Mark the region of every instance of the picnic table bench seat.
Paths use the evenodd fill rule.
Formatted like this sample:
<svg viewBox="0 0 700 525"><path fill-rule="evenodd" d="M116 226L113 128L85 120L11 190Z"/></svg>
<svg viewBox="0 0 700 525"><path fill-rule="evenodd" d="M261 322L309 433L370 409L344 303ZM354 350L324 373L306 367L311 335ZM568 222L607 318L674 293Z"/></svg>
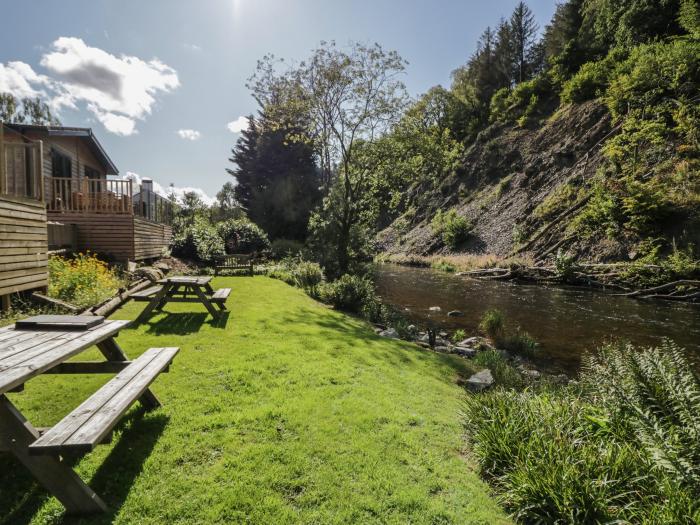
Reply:
<svg viewBox="0 0 700 525"><path fill-rule="evenodd" d="M252 254L229 254L217 257L215 267L215 275L218 275L221 270L246 270L250 275L254 275L254 258Z"/></svg>
<svg viewBox="0 0 700 525"><path fill-rule="evenodd" d="M211 297L211 301L217 303L224 303L229 296L231 292L231 288L223 288L215 290Z"/></svg>
<svg viewBox="0 0 700 525"><path fill-rule="evenodd" d="M134 402L143 396L149 386L161 372L166 370L180 349L175 347L152 348L133 361L89 398L57 424L42 434L36 441L29 445L30 455L76 453L90 451L107 437L123 415Z"/></svg>
<svg viewBox="0 0 700 525"><path fill-rule="evenodd" d="M148 301L154 295L159 292L162 288L162 286L153 286L142 290L138 291L131 294L130 296L133 300L138 301Z"/></svg>

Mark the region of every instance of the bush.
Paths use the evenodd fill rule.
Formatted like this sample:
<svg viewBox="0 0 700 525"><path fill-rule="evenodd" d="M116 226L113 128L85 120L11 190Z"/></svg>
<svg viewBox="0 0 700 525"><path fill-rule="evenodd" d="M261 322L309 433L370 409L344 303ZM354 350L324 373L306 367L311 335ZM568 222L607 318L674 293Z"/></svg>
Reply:
<svg viewBox="0 0 700 525"><path fill-rule="evenodd" d="M66 258L59 256L50 256L48 265L49 273L49 281L48 292L49 296L62 300L83 308L97 304L114 295L123 284L115 270L110 268L107 264L89 253L81 253L72 258Z"/></svg>
<svg viewBox="0 0 700 525"><path fill-rule="evenodd" d="M432 228L435 234L440 234L443 241L447 246L453 249L457 248L460 244L466 241L473 228L471 222L465 217L457 215L456 210L452 209L447 212L440 210L436 213L431 222Z"/></svg>
<svg viewBox="0 0 700 525"><path fill-rule="evenodd" d="M585 360L580 387L543 387L517 392L499 389L467 398L464 419L466 428L482 472L497 488L505 505L520 523L608 523L689 524L698 522L700 511L697 499L700 482L700 381L678 348L665 342L661 348L641 351L629 346L609 346Z"/></svg>
<svg viewBox="0 0 700 525"><path fill-rule="evenodd" d="M316 293L317 287L323 282L324 278L323 272L319 264L315 262L302 261L293 267L290 273L295 285L298 287L309 291L312 295Z"/></svg>
<svg viewBox="0 0 700 525"><path fill-rule="evenodd" d="M242 254L261 253L270 250L270 242L265 232L256 224L246 219L232 219L217 224L217 230L225 244L226 253L238 253Z"/></svg>
<svg viewBox="0 0 700 525"><path fill-rule="evenodd" d="M196 220L192 225L186 226L179 236L174 240L172 253L176 256L191 260L194 260L206 263L212 263L216 257L225 254L224 242L214 227L204 220Z"/></svg>
<svg viewBox="0 0 700 525"><path fill-rule="evenodd" d="M373 283L368 278L355 275L345 274L331 283L327 283L321 290L321 299L338 309L354 313L362 313L363 308L369 303L373 303L376 299Z"/></svg>
<svg viewBox="0 0 700 525"><path fill-rule="evenodd" d="M284 258L301 254L304 249L304 244L294 240L286 239L277 239L272 242L270 247L271 257L276 260L284 259Z"/></svg>
<svg viewBox="0 0 700 525"><path fill-rule="evenodd" d="M522 127L527 126L535 116L542 103L551 98L554 88L546 75L539 75L534 78L520 83L514 89L503 88L497 91L492 98L490 108L490 121L495 122L516 122Z"/></svg>
<svg viewBox="0 0 700 525"><path fill-rule="evenodd" d="M579 103L589 100L602 97L605 93L613 75L615 63L611 54L610 58L597 61L585 63L573 77L564 83L561 95L561 101L567 103Z"/></svg>
<svg viewBox="0 0 700 525"><path fill-rule="evenodd" d="M479 325L479 329L495 341L498 341L502 339L504 332L504 317L501 311L496 309L493 309L486 311L481 320Z"/></svg>

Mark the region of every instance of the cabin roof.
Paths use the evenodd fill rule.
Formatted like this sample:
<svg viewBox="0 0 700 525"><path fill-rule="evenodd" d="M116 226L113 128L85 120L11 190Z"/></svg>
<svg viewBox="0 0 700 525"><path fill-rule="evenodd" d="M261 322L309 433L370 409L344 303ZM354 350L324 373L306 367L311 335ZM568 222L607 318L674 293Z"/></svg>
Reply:
<svg viewBox="0 0 700 525"><path fill-rule="evenodd" d="M116 175L119 173L117 168L93 133L91 128L75 127L54 126L5 123L6 127L14 130L20 133L31 132L43 133L50 137L54 136L69 137L74 137L83 139L97 159L103 166L109 175Z"/></svg>

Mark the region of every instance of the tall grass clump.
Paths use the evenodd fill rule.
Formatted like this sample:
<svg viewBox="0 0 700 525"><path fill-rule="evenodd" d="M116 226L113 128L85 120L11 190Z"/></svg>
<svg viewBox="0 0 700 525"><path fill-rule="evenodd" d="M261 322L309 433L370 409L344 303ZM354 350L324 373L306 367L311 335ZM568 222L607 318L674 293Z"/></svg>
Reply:
<svg viewBox="0 0 700 525"><path fill-rule="evenodd" d="M516 353L529 354L534 354L538 347L538 343L526 332L522 330L519 326L513 329L507 326L503 313L497 309L490 309L485 312L479 324L479 329L490 338L499 347Z"/></svg>
<svg viewBox="0 0 700 525"><path fill-rule="evenodd" d="M72 258L66 258L59 256L50 256L48 265L49 273L49 279L48 292L49 296L65 301L80 307L88 307L105 300L116 293L123 283L116 271L91 253L81 253Z"/></svg>
<svg viewBox="0 0 700 525"><path fill-rule="evenodd" d="M465 407L465 428L482 473L497 489L504 505L517 521L525 523L605 523L692 524L700 521L700 381L677 347L665 342L660 348L640 350L624 345L608 346L586 360L579 384L565 387L549 385L517 391L501 389L467 397Z"/></svg>

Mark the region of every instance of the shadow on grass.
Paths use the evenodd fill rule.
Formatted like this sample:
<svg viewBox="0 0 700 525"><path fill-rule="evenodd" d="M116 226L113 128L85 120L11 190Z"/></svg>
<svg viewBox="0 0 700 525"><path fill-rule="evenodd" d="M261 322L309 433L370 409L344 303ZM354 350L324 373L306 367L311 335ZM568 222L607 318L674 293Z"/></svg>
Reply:
<svg viewBox="0 0 700 525"><path fill-rule="evenodd" d="M107 505L109 510L105 513L88 516L69 516L64 513L56 523L76 524L80 523L101 524L112 523L125 499L168 422L168 418L161 414L144 417L146 411L141 406L122 419L117 428L123 429L117 443L88 483ZM35 482L33 478L23 466L9 454L0 454L0 485L3 489L0 498L0 525L21 525L30 523L36 513L49 497L48 493ZM73 468L79 462L80 456L66 461Z"/></svg>
<svg viewBox="0 0 700 525"><path fill-rule="evenodd" d="M348 314L340 316L333 310L320 313L314 309L303 308L291 314L285 315L277 320L290 326L302 326L311 319L314 326L324 327L324 340L330 344L333 349L341 346L348 346L361 349L373 357L382 359L389 362L393 366L413 366L430 361L438 363L440 367L456 374L458 382L465 377L471 375L472 371L467 361L457 356L427 350L407 341L387 339L376 334L361 319L352 317Z"/></svg>
<svg viewBox="0 0 700 525"><path fill-rule="evenodd" d="M175 313L163 312L164 316L157 319L140 323L133 327L137 327L143 324L147 326L146 332L150 334L186 335L198 332L205 323L214 328L225 328L227 322L230 314L230 311L220 311L216 317L212 317L208 312L195 313L189 312L179 312Z"/></svg>

